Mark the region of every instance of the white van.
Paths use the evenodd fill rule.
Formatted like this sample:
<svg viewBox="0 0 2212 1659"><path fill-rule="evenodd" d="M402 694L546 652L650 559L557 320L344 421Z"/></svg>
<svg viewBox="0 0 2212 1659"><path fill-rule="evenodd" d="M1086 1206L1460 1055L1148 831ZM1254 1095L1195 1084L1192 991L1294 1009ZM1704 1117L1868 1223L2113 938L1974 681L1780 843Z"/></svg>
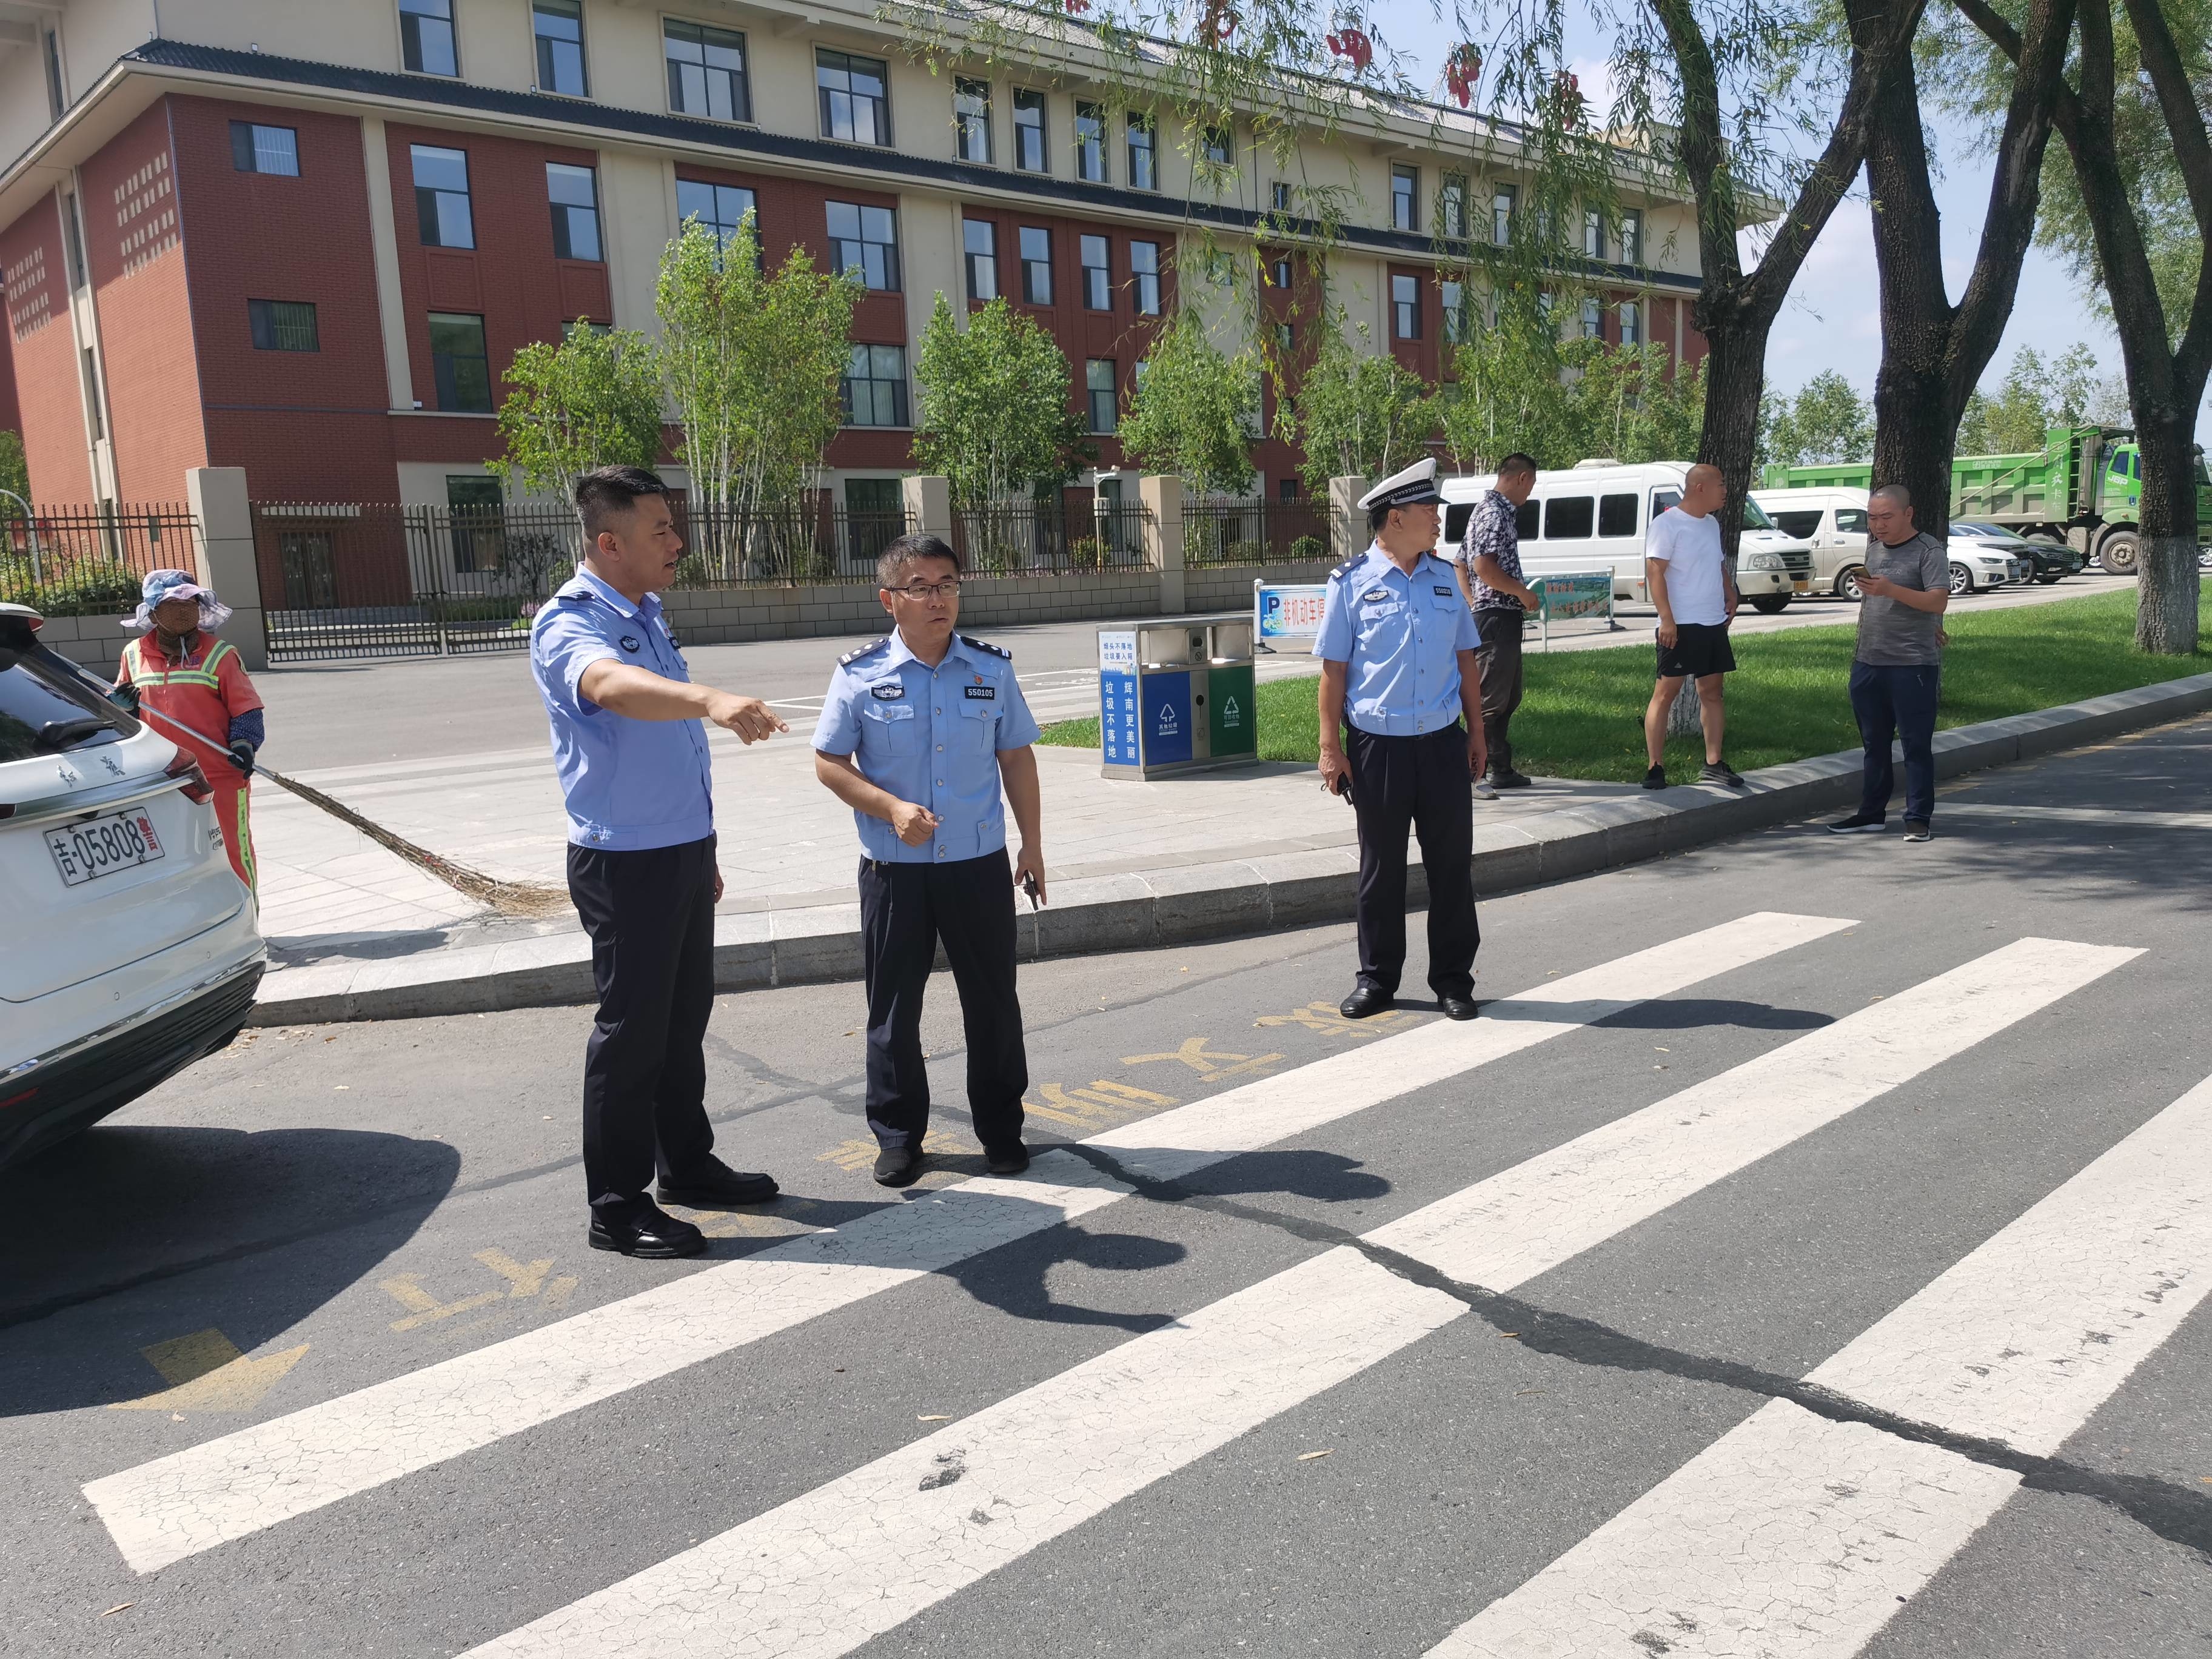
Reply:
<svg viewBox="0 0 2212 1659"><path fill-rule="evenodd" d="M1632 465L1595 459L1564 471L1542 471L1517 518L1520 558L1525 577L1612 568L1615 601L1649 603L1644 560L1644 538L1651 519L1680 502L1690 463L1658 462ZM1812 556L1808 544L1778 532L1754 501L1747 501L1735 574L1736 590L1754 609L1771 615L1809 589ZM1448 560L1457 551L1474 505L1495 483L1494 475L1443 479L1439 487L1446 502L1438 553Z"/></svg>
<svg viewBox="0 0 2212 1659"><path fill-rule="evenodd" d="M1868 489L1844 487L1753 489L1750 495L1784 533L1809 542L1813 553L1812 592L1853 599L1860 598L1855 578L1863 566L1867 533Z"/></svg>

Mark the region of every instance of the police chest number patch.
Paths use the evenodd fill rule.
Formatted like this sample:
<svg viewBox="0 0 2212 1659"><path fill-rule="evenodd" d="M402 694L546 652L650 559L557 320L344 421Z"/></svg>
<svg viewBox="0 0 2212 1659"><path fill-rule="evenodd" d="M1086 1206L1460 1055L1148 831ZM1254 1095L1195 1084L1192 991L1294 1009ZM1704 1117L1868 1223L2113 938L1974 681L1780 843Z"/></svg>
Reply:
<svg viewBox="0 0 2212 1659"><path fill-rule="evenodd" d="M995 700L995 687L988 685L970 685L963 689L965 696L969 700Z"/></svg>
<svg viewBox="0 0 2212 1659"><path fill-rule="evenodd" d="M625 635L620 637L618 642L621 647L627 652L636 653L641 649L641 641L634 636Z"/></svg>
<svg viewBox="0 0 2212 1659"><path fill-rule="evenodd" d="M881 701L893 701L903 698L905 689L902 683L877 684L870 688L872 696Z"/></svg>
<svg viewBox="0 0 2212 1659"><path fill-rule="evenodd" d="M1432 591L1435 596L1449 598L1452 593L1452 590L1447 586L1438 586L1433 587Z"/></svg>

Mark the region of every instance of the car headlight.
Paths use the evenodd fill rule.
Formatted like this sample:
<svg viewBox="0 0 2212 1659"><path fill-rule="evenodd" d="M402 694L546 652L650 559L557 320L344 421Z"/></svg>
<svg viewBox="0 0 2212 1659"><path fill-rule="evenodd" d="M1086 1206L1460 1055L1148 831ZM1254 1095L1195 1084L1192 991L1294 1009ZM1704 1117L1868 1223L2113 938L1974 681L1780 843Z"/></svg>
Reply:
<svg viewBox="0 0 2212 1659"><path fill-rule="evenodd" d="M1783 557L1774 553L1760 552L1750 555L1746 562L1748 568L1754 570L1771 571L1779 571L1786 568Z"/></svg>

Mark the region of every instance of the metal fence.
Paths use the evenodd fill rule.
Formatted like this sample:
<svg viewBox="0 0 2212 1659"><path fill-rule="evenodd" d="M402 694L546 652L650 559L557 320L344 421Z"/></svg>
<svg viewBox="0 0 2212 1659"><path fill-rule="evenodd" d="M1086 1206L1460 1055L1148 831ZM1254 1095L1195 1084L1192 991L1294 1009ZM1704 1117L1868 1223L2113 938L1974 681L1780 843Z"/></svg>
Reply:
<svg viewBox="0 0 2212 1659"><path fill-rule="evenodd" d="M1151 516L1141 503L1103 499L1086 493L1066 492L1054 499L1010 501L955 512L954 544L970 574L1060 574L1112 568L1140 569L1147 567L1146 544Z"/></svg>
<svg viewBox="0 0 2212 1659"><path fill-rule="evenodd" d="M556 506L459 507L257 502L252 510L270 660L477 653L526 648L535 611L570 575L582 554L582 534L574 511ZM676 586L686 588L872 581L876 556L909 526L902 512L852 512L818 503L786 513L738 514L690 509L680 496L673 499L678 531L687 548Z"/></svg>
<svg viewBox="0 0 2212 1659"><path fill-rule="evenodd" d="M188 508L174 504L33 506L28 517L0 501L0 602L27 605L50 617L126 616L137 609L145 574L158 568L194 569L194 521Z"/></svg>
<svg viewBox="0 0 2212 1659"><path fill-rule="evenodd" d="M1188 567L1244 565L1297 562L1325 562L1334 557L1328 513L1323 504L1304 497L1289 500L1203 498L1186 501L1183 514L1185 563Z"/></svg>

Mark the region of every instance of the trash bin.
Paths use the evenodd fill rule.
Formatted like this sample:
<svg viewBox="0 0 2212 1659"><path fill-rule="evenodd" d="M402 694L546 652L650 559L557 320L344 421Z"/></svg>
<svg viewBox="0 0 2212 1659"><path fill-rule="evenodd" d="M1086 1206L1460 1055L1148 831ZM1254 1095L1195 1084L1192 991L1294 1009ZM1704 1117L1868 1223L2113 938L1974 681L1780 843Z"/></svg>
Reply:
<svg viewBox="0 0 2212 1659"><path fill-rule="evenodd" d="M1255 761L1257 757L1252 616L1243 612L1154 619L1098 629L1103 776L1144 779Z"/></svg>

